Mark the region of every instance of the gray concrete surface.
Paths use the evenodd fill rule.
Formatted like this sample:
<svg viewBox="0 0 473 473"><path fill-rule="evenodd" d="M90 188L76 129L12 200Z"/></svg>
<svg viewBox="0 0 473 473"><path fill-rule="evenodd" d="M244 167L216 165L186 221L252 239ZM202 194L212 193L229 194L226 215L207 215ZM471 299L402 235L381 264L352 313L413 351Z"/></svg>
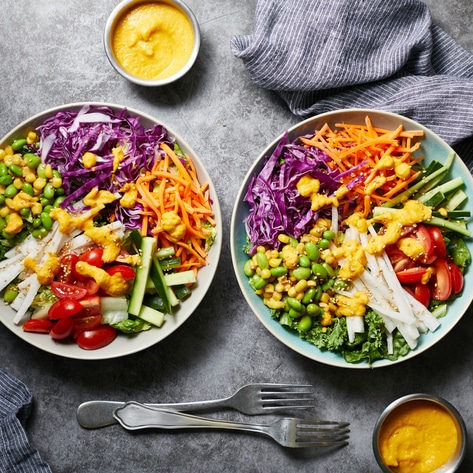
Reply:
<svg viewBox="0 0 473 473"><path fill-rule="evenodd" d="M229 245L230 217L240 183L262 147L289 126L299 121L275 95L251 85L241 61L233 57L228 44L232 35L251 32L256 0L188 0L202 27L202 49L192 72L175 84L161 89L140 88L125 81L112 69L105 56L101 37L107 16L119 0L23 0L0 0L0 131L1 136L28 117L50 107L77 101L106 101L122 104L150 113L183 135L200 156L216 185L223 214L224 245L216 279L198 310L179 330L158 345L126 358L95 362L61 359L28 345L0 325L0 365L25 382L34 394L35 408L27 428L28 437L56 473L87 472L323 472L365 473L378 471L371 449L371 431L383 407L396 397L413 392L426 392L446 397L463 415L470 431L473 427L473 346L472 341L473 317L471 310L445 339L414 360L381 370L358 370L338 369L308 360L286 348L263 328L242 298L232 269ZM253 381L313 383L315 387L317 417L349 419L352 429L350 445L336 452L290 451L263 437L229 432L128 433L116 426L96 431L83 430L76 422L76 408L81 402L92 399L133 399L141 401L204 399L229 394L240 385ZM471 0L428 0L434 19L467 49L473 53L473 9ZM461 472L473 472L473 436ZM244 418L238 414L223 412L222 417Z"/></svg>

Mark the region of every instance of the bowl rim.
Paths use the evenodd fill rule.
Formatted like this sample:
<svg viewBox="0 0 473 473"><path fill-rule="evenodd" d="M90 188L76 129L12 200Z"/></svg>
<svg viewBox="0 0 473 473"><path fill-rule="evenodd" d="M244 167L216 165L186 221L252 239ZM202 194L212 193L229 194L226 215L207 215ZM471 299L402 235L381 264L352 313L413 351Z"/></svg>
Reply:
<svg viewBox="0 0 473 473"><path fill-rule="evenodd" d="M384 422L397 408L408 403L418 401L427 401L437 405L444 409L451 417L454 420L460 442L455 452L446 464L436 471L439 473L451 473L457 470L464 458L466 452L468 435L465 422L459 411L448 401L440 396L424 393L412 393L401 397L392 401L391 403L387 405L377 420L373 431L372 442L373 453L378 464L384 473L393 473L395 472L384 464L379 449L379 435Z"/></svg>
<svg viewBox="0 0 473 473"><path fill-rule="evenodd" d="M428 339L405 356L401 357L394 361L386 359L376 360L371 364L367 362L355 363L345 362L341 356L337 357L333 352L326 353L298 337L293 337L276 324L274 320L270 320L269 314L261 315L255 306L253 298L255 294L249 294L247 287L247 280L245 281L238 267L238 257L242 248L236 246L235 236L237 232L237 228L242 226L242 222L238 221L240 206L247 188L248 183L255 171L260 168L264 157L271 153L287 132L290 140L302 134L296 130L309 126L314 122L329 121L338 115L347 114L351 116L364 115L370 115L372 119L374 114L401 121L407 126L423 130L430 135L430 141L443 150L454 151L446 142L430 129L418 122L402 115L377 109L361 108L334 109L305 119L289 127L259 152L246 174L239 189L232 212L230 230L230 245L233 268L242 293L251 310L269 332L282 343L294 351L310 359L339 368L358 369L368 369L388 367L408 360L422 353L446 336L457 324L463 316L470 304L465 302L465 298L460 298L453 303L461 303L465 310L451 322L438 328L434 333L427 333ZM465 164L457 154L452 167L461 169L461 175L466 177L465 183L470 186L473 193L473 179ZM450 308L448 316L454 312ZM471 267L468 274L472 273ZM438 333L442 334L439 339Z"/></svg>
<svg viewBox="0 0 473 473"><path fill-rule="evenodd" d="M187 310L181 306L175 312L172 317L166 317L168 325L164 324L161 328L139 333L136 337L122 338L124 348L118 351L113 343L97 350L83 350L75 345L69 350L62 348L64 344L48 340L45 347L44 334L39 334L28 332L23 332L20 325L15 325L9 320L5 321L0 317L0 323L20 339L42 351L65 358L81 360L102 360L123 357L146 350L159 343L179 329L192 315L201 304L212 284L216 274L221 255L223 236L223 224L219 199L213 182L206 168L198 155L183 137L165 123L147 113L128 106L107 102L87 101L85 102L73 102L49 108L35 114L24 120L9 131L0 138L0 146L4 145L7 140L18 138L20 133L24 130L31 130L38 126L39 122L61 111L78 110L87 105L105 107L109 107L115 110L126 109L127 113L142 118L151 123L159 124L165 127L169 135L175 138L183 150L196 159L199 178L207 180L209 184L212 207L217 225L217 233L209 255L211 259L209 264L201 269L204 273L205 282L201 290L198 279L196 288L197 292L194 301L188 300ZM0 300L0 312L4 312L4 308L9 308ZM138 339L143 343L134 343Z"/></svg>
<svg viewBox="0 0 473 473"><path fill-rule="evenodd" d="M106 22L103 37L103 45L108 59L113 68L128 81L141 86L152 87L164 86L174 82L183 77L193 66L197 58L201 44L201 36L200 27L196 17L192 10L181 0L122 0L111 12ZM122 15L135 6L146 3L158 3L170 5L180 10L190 20L194 34L194 43L191 55L186 63L181 69L171 76L162 79L154 80L143 79L129 73L122 67L114 55L113 48L112 34L118 22Z"/></svg>

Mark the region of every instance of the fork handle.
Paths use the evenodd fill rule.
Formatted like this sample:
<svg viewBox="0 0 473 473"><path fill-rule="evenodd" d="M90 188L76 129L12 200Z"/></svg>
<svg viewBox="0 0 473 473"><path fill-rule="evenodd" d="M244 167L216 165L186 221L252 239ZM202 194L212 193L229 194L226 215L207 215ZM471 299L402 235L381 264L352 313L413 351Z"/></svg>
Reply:
<svg viewBox="0 0 473 473"><path fill-rule="evenodd" d="M146 405L131 401L118 408L114 412L114 417L122 426L128 430L135 430L151 428L172 429L192 428L190 429L209 428L239 430L261 433L269 435L268 431L265 425L253 424L231 421L212 419L191 415L177 411L159 408L154 408Z"/></svg>

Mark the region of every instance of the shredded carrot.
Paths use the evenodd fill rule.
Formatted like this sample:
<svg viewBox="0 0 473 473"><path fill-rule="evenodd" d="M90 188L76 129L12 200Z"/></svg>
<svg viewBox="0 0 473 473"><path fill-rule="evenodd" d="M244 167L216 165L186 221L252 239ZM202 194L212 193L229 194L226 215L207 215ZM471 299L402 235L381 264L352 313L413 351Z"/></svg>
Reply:
<svg viewBox="0 0 473 473"><path fill-rule="evenodd" d="M194 164L188 156L183 160L166 144L161 144L163 156L156 161L152 169L138 178L136 182L138 201L142 206L142 235L153 235L156 239L159 248L173 246L175 250L175 255L180 258L180 264L175 270L180 271L191 269L195 271L208 263L208 256L206 248L206 238L210 232L201 223L208 222L212 227L216 225L209 199L209 186L207 182L201 184L198 180ZM163 228L163 214L166 224L166 217L173 216L173 222L168 228L165 224L167 231ZM179 227L180 231L172 232Z"/></svg>
<svg viewBox="0 0 473 473"><path fill-rule="evenodd" d="M372 207L387 202L403 191L418 177L419 173L413 166L424 158L412 154L419 149L421 143L418 139L424 135L423 130L405 130L401 124L394 130L387 130L373 126L370 118L366 117L364 124L356 124L336 123L332 128L326 123L311 137L300 137L301 142L308 147L314 147L322 151L330 157L328 164L331 169L337 169L343 172L350 171L343 178L343 184L348 185L350 189L346 200L341 202L340 213L347 216L350 212L356 211L368 216ZM355 204L349 205L347 200Z"/></svg>

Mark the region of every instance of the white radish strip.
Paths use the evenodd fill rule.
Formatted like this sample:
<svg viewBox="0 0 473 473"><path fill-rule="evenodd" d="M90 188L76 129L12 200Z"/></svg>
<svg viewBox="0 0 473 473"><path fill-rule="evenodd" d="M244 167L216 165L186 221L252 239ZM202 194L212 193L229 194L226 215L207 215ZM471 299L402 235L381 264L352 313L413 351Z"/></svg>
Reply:
<svg viewBox="0 0 473 473"><path fill-rule="evenodd" d="M0 273L0 291L2 290L11 282L18 276L23 269L23 255L18 255L19 257L14 259L12 258L8 260L8 267L1 268Z"/></svg>
<svg viewBox="0 0 473 473"><path fill-rule="evenodd" d="M386 335L386 339L387 345L388 354L392 354L394 353L393 342L393 338L392 333L388 332Z"/></svg>
<svg viewBox="0 0 473 473"><path fill-rule="evenodd" d="M380 314L382 314L392 319L401 323L404 323L415 326L416 324L416 320L410 316L381 305L370 301L368 305L374 310Z"/></svg>
<svg viewBox="0 0 473 473"><path fill-rule="evenodd" d="M420 334L417 329L417 328L409 324L405 324L401 323L397 327L399 331L406 341L411 349L413 349L417 346L417 342L420 335Z"/></svg>
<svg viewBox="0 0 473 473"><path fill-rule="evenodd" d="M31 279L31 283L28 291L22 303L14 317L13 321L15 324L19 324L25 314L29 309L41 285L38 280L35 274L33 275L35 277Z"/></svg>
<svg viewBox="0 0 473 473"><path fill-rule="evenodd" d="M437 318L422 304L409 293L406 290L406 296L413 308L415 317L423 323L430 331L434 331L441 325Z"/></svg>
<svg viewBox="0 0 473 473"><path fill-rule="evenodd" d="M346 318L348 337L349 341L352 342L354 341L356 332L357 333L363 333L365 332L364 323L364 317L358 316L347 316Z"/></svg>

